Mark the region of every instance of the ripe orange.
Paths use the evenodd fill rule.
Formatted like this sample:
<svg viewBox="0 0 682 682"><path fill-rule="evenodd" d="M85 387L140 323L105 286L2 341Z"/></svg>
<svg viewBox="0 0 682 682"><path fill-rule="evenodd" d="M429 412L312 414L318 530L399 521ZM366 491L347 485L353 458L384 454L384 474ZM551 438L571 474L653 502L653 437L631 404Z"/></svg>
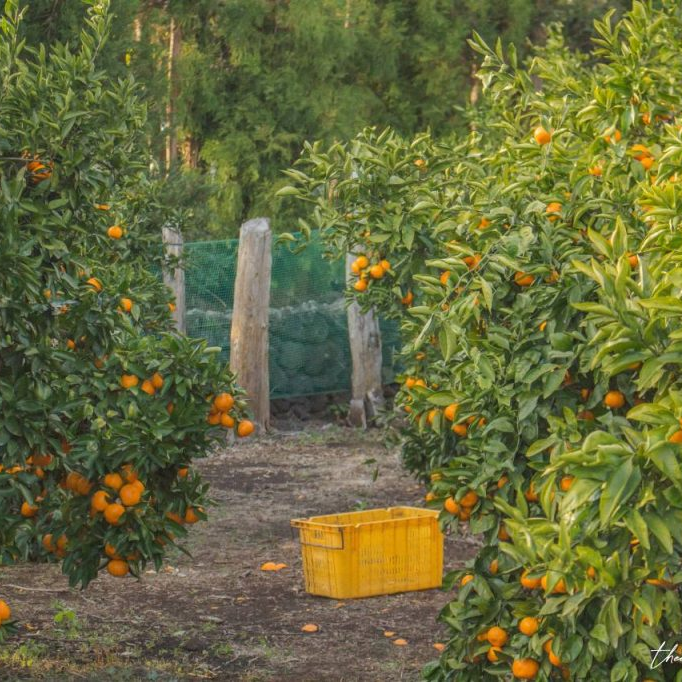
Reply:
<svg viewBox="0 0 682 682"><path fill-rule="evenodd" d="M539 663L533 659L526 658L524 659L517 659L513 661L512 668L512 674L519 679L530 680L535 679L539 671Z"/></svg>
<svg viewBox="0 0 682 682"><path fill-rule="evenodd" d="M139 378L135 375L123 374L120 379L120 383L123 388L128 389L137 386L139 382Z"/></svg>
<svg viewBox="0 0 682 682"><path fill-rule="evenodd" d="M448 497L444 502L444 506L445 510L454 515L458 514L460 510L460 506L452 497Z"/></svg>
<svg viewBox="0 0 682 682"><path fill-rule="evenodd" d="M103 480L104 485L117 491L123 486L123 480L121 476L117 473L110 473L106 474Z"/></svg>
<svg viewBox="0 0 682 682"><path fill-rule="evenodd" d="M494 647L503 647L508 640L508 634L504 629L497 626L493 626L488 630L487 635L487 641Z"/></svg>
<svg viewBox="0 0 682 682"><path fill-rule="evenodd" d="M124 506L135 506L140 502L142 493L138 485L128 483L120 489L119 494L121 501Z"/></svg>
<svg viewBox="0 0 682 682"><path fill-rule="evenodd" d="M0 624L5 621L9 621L11 617L11 610L8 604L4 601L0 599Z"/></svg>
<svg viewBox="0 0 682 682"><path fill-rule="evenodd" d="M146 379L142 382L141 389L142 391L151 396L155 394L156 390L153 385L151 381L147 379Z"/></svg>
<svg viewBox="0 0 682 682"><path fill-rule="evenodd" d="M568 475L561 478L560 483L560 488L563 492L567 492L571 487L576 477Z"/></svg>
<svg viewBox="0 0 682 682"><path fill-rule="evenodd" d="M539 329L542 333L546 329L547 323L547 321L542 321L539 325Z"/></svg>
<svg viewBox="0 0 682 682"><path fill-rule="evenodd" d="M401 303L404 305L409 305L413 302L414 298L413 294L409 289L406 294L406 295L401 298Z"/></svg>
<svg viewBox="0 0 682 682"><path fill-rule="evenodd" d="M424 498L426 502L430 502L436 499L436 494L431 491L430 491L426 493L425 498Z"/></svg>
<svg viewBox="0 0 682 682"><path fill-rule="evenodd" d="M473 507L478 502L479 498L478 494L474 491L468 490L466 494L461 498L460 502L462 506L467 507Z"/></svg>
<svg viewBox="0 0 682 682"><path fill-rule="evenodd" d="M474 576L470 574L466 574L468 575L463 576L460 582L460 586L463 587L473 580Z"/></svg>
<svg viewBox="0 0 682 682"><path fill-rule="evenodd" d="M456 403L452 403L444 408L443 414L445 418L449 421L454 421L459 408L459 405Z"/></svg>
<svg viewBox="0 0 682 682"><path fill-rule="evenodd" d="M465 437L467 434L467 426L464 422L459 424L454 424L452 427L452 431L457 435L461 437Z"/></svg>
<svg viewBox="0 0 682 682"><path fill-rule="evenodd" d="M597 573L596 569L592 566L589 566L586 572L587 577L591 579L595 579L597 577Z"/></svg>
<svg viewBox="0 0 682 682"><path fill-rule="evenodd" d="M639 160L643 167L647 170L648 170L652 167L655 162L654 158L650 156L645 156L640 159Z"/></svg>
<svg viewBox="0 0 682 682"><path fill-rule="evenodd" d="M531 285L534 283L535 279L534 275L518 271L514 274L514 281L518 286L522 287L526 287Z"/></svg>
<svg viewBox="0 0 682 682"><path fill-rule="evenodd" d="M367 290L368 284L366 279L359 279L354 285L354 289L360 292L363 292Z"/></svg>
<svg viewBox="0 0 682 682"><path fill-rule="evenodd" d="M166 518L180 525L184 525L184 519L178 513L174 512L167 512L166 514Z"/></svg>
<svg viewBox="0 0 682 682"><path fill-rule="evenodd" d="M382 259L379 263L379 264L383 269L386 272L390 271L391 267L390 263L387 259Z"/></svg>
<svg viewBox="0 0 682 682"><path fill-rule="evenodd" d="M117 559L113 559L108 562L107 567L107 571L113 576L118 577L122 577L128 574L129 568L127 562L123 560Z"/></svg>
<svg viewBox="0 0 682 682"><path fill-rule="evenodd" d="M548 219L553 222L558 220L562 208L562 204L558 202L551 202L547 204L545 209L545 213L548 214Z"/></svg>
<svg viewBox="0 0 682 682"><path fill-rule="evenodd" d="M318 632L319 628L319 626L315 624L306 624L301 627L301 631L305 633L313 633Z"/></svg>
<svg viewBox="0 0 682 682"><path fill-rule="evenodd" d="M225 413L220 413L220 423L223 427L228 428L233 428L235 424L235 420L229 414Z"/></svg>
<svg viewBox="0 0 682 682"><path fill-rule="evenodd" d="M255 428L254 424L249 420L244 420L238 423L237 430L237 435L240 437L246 437L250 435L254 432Z"/></svg>
<svg viewBox="0 0 682 682"><path fill-rule="evenodd" d="M604 140L608 143L615 142L613 143L618 143L622 139L622 135L620 131L616 129L613 134L613 137L612 137L608 135L604 136Z"/></svg>
<svg viewBox="0 0 682 682"><path fill-rule="evenodd" d="M486 229L491 225L491 221L485 217L482 217L479 223L478 228L478 229L482 230Z"/></svg>
<svg viewBox="0 0 682 682"><path fill-rule="evenodd" d="M449 271L443 271L439 277L439 280L442 285L446 285L450 276L451 272Z"/></svg>
<svg viewBox="0 0 682 682"><path fill-rule="evenodd" d="M370 268L369 272L370 276L374 279L382 279L385 273L383 268L380 264L376 264Z"/></svg>
<svg viewBox="0 0 682 682"><path fill-rule="evenodd" d="M439 412L439 410L435 408L433 409L432 409L428 412L426 420L427 424L431 425Z"/></svg>
<svg viewBox="0 0 682 682"><path fill-rule="evenodd" d="M358 266L361 270L367 268L369 264L369 260L366 256L362 255L356 259L356 262Z"/></svg>
<svg viewBox="0 0 682 682"><path fill-rule="evenodd" d="M625 403L625 398L624 394L616 390L612 390L607 393L604 399L604 404L608 407L612 409L618 409L623 407Z"/></svg>
<svg viewBox="0 0 682 682"><path fill-rule="evenodd" d="M107 234L110 238L118 240L123 236L123 231L121 227L117 225L110 226L107 231Z"/></svg>
<svg viewBox="0 0 682 682"><path fill-rule="evenodd" d="M221 413L215 412L217 413L210 413L207 417L207 422L211 425L216 425L220 424L221 418Z"/></svg>
<svg viewBox="0 0 682 682"><path fill-rule="evenodd" d="M91 501L91 508L98 512L103 512L109 504L109 500L110 496L106 491L100 490L93 494Z"/></svg>
<svg viewBox="0 0 682 682"><path fill-rule="evenodd" d="M176 310L176 306L175 303L171 302L169 302L168 305L169 310L171 313L175 311Z"/></svg>
<svg viewBox="0 0 682 682"><path fill-rule="evenodd" d="M497 484L497 488L500 489L504 487L509 481L509 479L505 474L499 478Z"/></svg>
<svg viewBox="0 0 682 682"><path fill-rule="evenodd" d="M463 261L467 266L470 270L477 268L483 257L479 254L475 254L472 256L467 256L463 258Z"/></svg>
<svg viewBox="0 0 682 682"><path fill-rule="evenodd" d="M538 631L539 627L539 622L537 618L531 617L524 617L519 623L518 627L520 632L525 635L529 637L533 635Z"/></svg>
<svg viewBox="0 0 682 682"><path fill-rule="evenodd" d="M57 540L56 545L58 550L63 552L66 548L68 544L68 540L67 536L62 534Z"/></svg>
<svg viewBox="0 0 682 682"><path fill-rule="evenodd" d="M38 510L38 506L34 505L30 505L27 501L24 501L21 506L20 512L23 517L28 518L32 518L37 514Z"/></svg>
<svg viewBox="0 0 682 682"><path fill-rule="evenodd" d="M487 654L487 659L492 663L498 662L498 658L496 654L501 651L501 647L497 647L491 646L488 651Z"/></svg>
<svg viewBox="0 0 682 682"><path fill-rule="evenodd" d="M120 559L120 557L117 553L115 548L112 544L108 543L106 543L104 549L105 555L112 559Z"/></svg>
<svg viewBox="0 0 682 682"><path fill-rule="evenodd" d="M628 253L627 255L630 266L634 269L638 266L639 262L638 256L636 254Z"/></svg>
<svg viewBox="0 0 682 682"><path fill-rule="evenodd" d="M501 524L497 535L498 539L502 541L508 541L512 538L511 537L503 524Z"/></svg>
<svg viewBox="0 0 682 682"><path fill-rule="evenodd" d="M669 442L673 443L678 444L682 443L682 430L678 430L672 434L668 439Z"/></svg>
<svg viewBox="0 0 682 682"><path fill-rule="evenodd" d="M53 542L53 538L52 534L45 534L42 539L42 545L45 550L49 552L53 552L56 548Z"/></svg>
<svg viewBox="0 0 682 682"><path fill-rule="evenodd" d="M566 594L567 590L565 582L561 577L554 587L552 591L553 594ZM541 586L544 591L547 592L548 580L548 575L546 574L541 577Z"/></svg>
<svg viewBox="0 0 682 682"><path fill-rule="evenodd" d="M221 412L227 412L233 407L234 403L234 399L232 395L228 393L224 392L217 395L213 401L213 404L216 409Z"/></svg>
<svg viewBox="0 0 682 682"><path fill-rule="evenodd" d="M592 166L588 169L588 173L593 176L601 176L603 172L602 166L598 164L597 164L593 166Z"/></svg>
<svg viewBox="0 0 682 682"><path fill-rule="evenodd" d="M499 563L498 559L493 559L489 565L489 570L492 575L496 575L498 573L499 569Z"/></svg>
<svg viewBox="0 0 682 682"><path fill-rule="evenodd" d="M133 302L132 299L126 297L122 297L120 302L122 310L125 312L131 312L133 306Z"/></svg>
<svg viewBox="0 0 682 682"><path fill-rule="evenodd" d="M529 578L528 575L529 572L526 568L523 572L520 578L520 582L523 587L531 590L535 589L539 589L542 585L541 578Z"/></svg>
<svg viewBox="0 0 682 682"><path fill-rule="evenodd" d="M74 341L72 339L68 339L66 343L67 348L71 350L75 350L76 349L76 345Z"/></svg>
<svg viewBox="0 0 682 682"><path fill-rule="evenodd" d="M151 382L154 388L158 390L162 388L164 384L164 379L160 373L156 372L151 376Z"/></svg>
<svg viewBox="0 0 682 682"><path fill-rule="evenodd" d="M197 523L200 519L193 508L189 507L186 511L184 519L186 523L191 524Z"/></svg>
<svg viewBox="0 0 682 682"><path fill-rule="evenodd" d="M121 517L125 512L125 508L121 504L113 503L108 505L104 511L104 517L107 522L112 525L117 525Z"/></svg>
<svg viewBox="0 0 682 682"><path fill-rule="evenodd" d="M124 464L121 468L121 474L126 483L133 483L138 480L138 476L137 472L133 469L131 464Z"/></svg>
<svg viewBox="0 0 682 682"><path fill-rule="evenodd" d="M94 288L97 292L101 292L103 288L102 284L101 283L97 278L91 277L85 282Z"/></svg>
<svg viewBox="0 0 682 682"><path fill-rule="evenodd" d="M538 144L542 146L549 143L551 140L551 134L543 126L539 126L535 128L533 133L533 137Z"/></svg>
<svg viewBox="0 0 682 682"><path fill-rule="evenodd" d="M525 499L529 502L536 502L540 499L534 487L534 481L531 481L528 490L524 492Z"/></svg>

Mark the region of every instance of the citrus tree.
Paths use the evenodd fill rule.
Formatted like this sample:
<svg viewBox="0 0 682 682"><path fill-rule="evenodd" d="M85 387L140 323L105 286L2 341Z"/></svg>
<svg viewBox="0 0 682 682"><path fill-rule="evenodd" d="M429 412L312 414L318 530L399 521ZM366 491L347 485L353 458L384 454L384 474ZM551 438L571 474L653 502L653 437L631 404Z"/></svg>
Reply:
<svg viewBox="0 0 682 682"><path fill-rule="evenodd" d="M186 534L185 526L205 518L206 486L191 465L193 459L207 455L212 439L226 428L246 437L254 427L244 416L245 402L229 371L218 362L217 350L173 332L171 295L158 276L164 264L159 223L164 207L156 204L143 152L145 115L132 81L109 82L96 67L98 56L106 48L108 2L93 3L78 45L27 51L16 35L22 12L10 0L0 21L0 254L0 564L39 558L60 562L72 585L87 585L103 569L116 576L138 575L149 562L158 569L169 546ZM11 631L11 598L0 594L0 637Z"/></svg>
<svg viewBox="0 0 682 682"><path fill-rule="evenodd" d="M493 679L662 680L676 677L672 667L652 667L652 650L674 644L681 617L679 594L680 442L679 344L678 213L681 137L678 125L681 21L678 3L666 3L660 11L636 1L631 12L615 25L608 16L596 25L595 50L586 57L569 53L556 29L528 65L518 65L514 50L472 41L484 58L479 73L486 91L472 134L445 147L421 137L413 142L368 130L350 143L326 149L311 144L289 176L294 182L284 192L315 204L308 226L319 228L334 252L358 252L350 295L402 320L405 373L395 407L401 418L404 462L430 483L427 504L440 509L443 524L467 523L484 541L468 569L451 573L445 584L459 586L457 597L441 613L453 634L440 660L425 669L427 678L468 681Z"/></svg>

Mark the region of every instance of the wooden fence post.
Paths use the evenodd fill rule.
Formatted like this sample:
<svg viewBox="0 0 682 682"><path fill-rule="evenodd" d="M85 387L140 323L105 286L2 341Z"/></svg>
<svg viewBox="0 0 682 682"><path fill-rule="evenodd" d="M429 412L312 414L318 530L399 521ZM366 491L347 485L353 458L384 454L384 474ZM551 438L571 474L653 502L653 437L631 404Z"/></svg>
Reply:
<svg viewBox="0 0 682 682"><path fill-rule="evenodd" d="M260 430L268 430L270 423L269 369L269 313L272 255L272 241L269 220L265 218L256 218L243 224L240 231L234 299L234 304L230 338L230 368L235 373L238 384L245 389L256 423Z"/></svg>
<svg viewBox="0 0 682 682"><path fill-rule="evenodd" d="M173 315L176 322L176 327L179 332L185 333L186 329L185 312L185 275L184 266L172 268L165 268L163 273L164 283L173 291L175 298L175 308ZM183 248L183 238L180 232L174 228L164 227L162 230L162 238L164 246L164 250L167 257L182 258Z"/></svg>
<svg viewBox="0 0 682 682"><path fill-rule="evenodd" d="M373 309L364 314L361 313L359 305L354 302L348 307L347 316L352 364L351 395L349 418L351 425L365 428L369 420L375 417L384 404L382 381L382 352L381 337L378 320ZM346 264L347 281L351 281L351 264L356 256L348 253Z"/></svg>

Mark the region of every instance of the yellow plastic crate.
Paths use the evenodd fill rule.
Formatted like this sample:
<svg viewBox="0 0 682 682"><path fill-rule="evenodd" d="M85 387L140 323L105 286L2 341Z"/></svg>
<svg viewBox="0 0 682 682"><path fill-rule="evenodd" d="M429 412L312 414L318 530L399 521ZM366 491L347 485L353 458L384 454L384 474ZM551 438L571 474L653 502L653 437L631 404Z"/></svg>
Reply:
<svg viewBox="0 0 682 682"><path fill-rule="evenodd" d="M321 516L291 520L291 526L299 529L306 591L311 594L340 599L354 598L441 587L443 568L443 536L437 523L438 511L407 507L388 508Z"/></svg>

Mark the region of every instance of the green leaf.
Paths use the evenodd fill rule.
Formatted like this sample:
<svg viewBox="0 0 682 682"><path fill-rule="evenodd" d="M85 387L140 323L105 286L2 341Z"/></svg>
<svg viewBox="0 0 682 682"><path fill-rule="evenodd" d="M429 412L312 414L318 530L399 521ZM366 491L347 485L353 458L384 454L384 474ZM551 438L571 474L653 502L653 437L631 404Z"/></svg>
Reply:
<svg viewBox="0 0 682 682"><path fill-rule="evenodd" d="M632 458L628 457L613 473L607 482L602 494L599 505L600 523L602 528L606 527L618 509L622 514L625 510L623 508L640 483L641 473L639 469L633 465Z"/></svg>

